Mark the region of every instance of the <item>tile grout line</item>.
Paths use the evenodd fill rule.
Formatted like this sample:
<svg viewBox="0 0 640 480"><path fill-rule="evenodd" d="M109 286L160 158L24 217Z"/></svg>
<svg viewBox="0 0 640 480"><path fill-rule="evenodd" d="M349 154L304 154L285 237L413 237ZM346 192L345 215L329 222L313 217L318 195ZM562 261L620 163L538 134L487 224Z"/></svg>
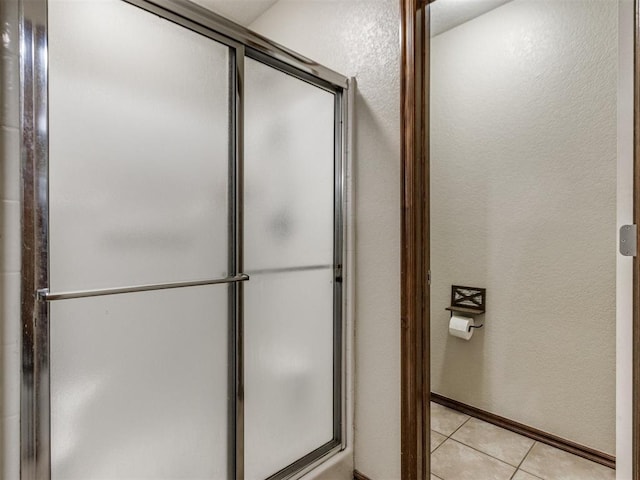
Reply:
<svg viewBox="0 0 640 480"><path fill-rule="evenodd" d="M459 430L473 417L467 416L469 417L453 431L447 438L448 439L449 439Z"/></svg>
<svg viewBox="0 0 640 480"><path fill-rule="evenodd" d="M463 445L489 457L505 464L511 467L515 466L503 460L492 455L477 448L467 444L460 440L451 437L466 424L470 420L475 417L469 415L469 418L462 424L444 441L434 450L434 452L439 448L449 439ZM540 477L529 472L521 469L521 466L531 452L536 443L541 443L535 440L534 440L532 445L531 445L522 459L519 463L510 480L512 480L516 473L521 470L526 473L535 477L536 479L545 480ZM475 419L481 422L491 425L483 420Z"/></svg>
<svg viewBox="0 0 640 480"><path fill-rule="evenodd" d="M517 467L505 461L479 449L473 446L469 445L462 441L457 439L453 439L452 436L465 424L472 418L476 418L471 416L447 438L457 442L476 451L501 462L511 467L515 467L517 471L513 473L515 474L520 467L519 467L523 462L526 458L532 449L536 442L533 443ZM485 422L483 420L477 419L478 421L489 424ZM443 441L441 445L438 446L438 449L445 442Z"/></svg>
<svg viewBox="0 0 640 480"><path fill-rule="evenodd" d="M541 477L536 476L538 475L531 474L531 473L521 469L519 469L515 472L517 473L519 471L524 473L528 475L534 479L535 480L546 480Z"/></svg>
<svg viewBox="0 0 640 480"><path fill-rule="evenodd" d="M533 443L521 460L516 469L516 470L511 478L511 480L513 480L514 476L516 475L518 471L522 471L528 474L533 475L528 472L521 470L521 466L524 462L532 450L536 443L538 443L539 442L535 441ZM535 476L537 478L541 478L536 476ZM544 479L539 479L542 480Z"/></svg>
<svg viewBox="0 0 640 480"><path fill-rule="evenodd" d="M456 439L453 439L452 436L474 417L468 415L468 418L461 424L448 436L434 430L435 432L440 434L446 437L444 441L439 444L429 455L432 455L443 445L449 440L453 441L471 449L477 452L495 460L503 464L515 469L509 480L512 480L515 475L535 444L538 442L534 441L533 443L517 466L512 465L507 462L492 455L487 453ZM488 423L481 420L480 421L484 423Z"/></svg>
<svg viewBox="0 0 640 480"><path fill-rule="evenodd" d="M448 439L449 438L445 438L445 440L440 443L434 450L430 452L430 455L434 455L432 454L439 449Z"/></svg>
<svg viewBox="0 0 640 480"><path fill-rule="evenodd" d="M432 455L449 440L453 441L483 455L515 469L509 480L512 480L519 471L531 476L537 480L546 480L543 478L529 472L521 468L527 458L537 443L542 443L535 440L534 441L520 461L517 466L515 466L505 461L475 447L467 444L463 441L452 438L455 433L461 429L470 419L476 417L469 416L466 420L447 436L435 430L432 430L436 433L445 437L445 439L429 454ZM489 423L479 419L478 420L484 423Z"/></svg>
<svg viewBox="0 0 640 480"><path fill-rule="evenodd" d="M536 441L535 440L522 459L519 464L517 468L520 469L522 465L535 446L538 442Z"/></svg>
<svg viewBox="0 0 640 480"><path fill-rule="evenodd" d="M509 480L513 480L514 477L520 469L520 467L531 451L537 442L534 441L516 467L511 464L490 454L480 450L459 440L452 438L453 435L462 428L465 424L469 422L473 417L470 416L448 436L434 430L433 431L441 435L445 436L445 440L440 443L429 455L432 455L449 440L458 443L479 453L510 467L515 469ZM522 471L529 474L525 470ZM431 471L429 475L433 475Z"/></svg>
<svg viewBox="0 0 640 480"><path fill-rule="evenodd" d="M513 431L487 421L481 419L473 415L463 414L471 417L466 420L463 425L467 423L472 418L484 424L492 425L502 430L510 431L516 435L526 438L528 438L534 442L527 452L525 456L519 464L516 471L520 470L540 480L545 480L544 478L525 470L521 467L524 462L536 444L540 444L573 456L585 461L589 464L605 467L603 468L616 472L616 467L612 468L599 462L556 446L546 442L536 440L521 433ZM476 448L466 444L462 440L452 439L458 442L504 463L513 466L507 462ZM462 426L462 425L451 434L450 439ZM446 409L456 412L457 410L447 407L442 406Z"/></svg>
<svg viewBox="0 0 640 480"><path fill-rule="evenodd" d="M432 428L430 430L439 434L445 437L445 440L449 438L463 426L472 418L469 415L468 418L465 420L449 434L448 435Z"/></svg>
<svg viewBox="0 0 640 480"><path fill-rule="evenodd" d="M540 444L546 447L559 451L563 454L566 454L577 458L579 462L585 462L589 465L595 465L597 468L602 467L613 472L615 479L616 473L616 469L612 468L589 459L575 454L571 452L565 451L551 445L546 444L543 442L536 441L535 444ZM520 469L524 472L538 479L542 480L546 480L538 475L528 471L521 468Z"/></svg>
<svg viewBox="0 0 640 480"><path fill-rule="evenodd" d="M449 435L448 436L439 432L435 430L431 430L445 437L445 441L444 439L432 452L430 448L429 446L430 453L429 451L430 456L442 446L446 441L450 439L452 435L456 432L472 418L469 415L468 418Z"/></svg>
<svg viewBox="0 0 640 480"><path fill-rule="evenodd" d="M517 468L501 459L495 457L474 447L467 445L464 443L452 438L448 438L447 440L450 440L464 446L492 459L497 461L507 466L512 468L516 468L517 472ZM445 443L444 441L443 444ZM530 472L525 472L528 473Z"/></svg>

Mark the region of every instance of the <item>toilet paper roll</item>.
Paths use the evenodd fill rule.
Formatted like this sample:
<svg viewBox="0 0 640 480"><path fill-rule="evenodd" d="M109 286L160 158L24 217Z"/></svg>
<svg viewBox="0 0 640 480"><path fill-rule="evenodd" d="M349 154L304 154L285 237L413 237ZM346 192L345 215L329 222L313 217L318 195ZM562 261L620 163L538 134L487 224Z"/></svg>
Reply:
<svg viewBox="0 0 640 480"><path fill-rule="evenodd" d="M474 328L468 328L475 325L473 318L466 317L460 316L454 314L451 317L449 324L449 334L467 341L472 337Z"/></svg>

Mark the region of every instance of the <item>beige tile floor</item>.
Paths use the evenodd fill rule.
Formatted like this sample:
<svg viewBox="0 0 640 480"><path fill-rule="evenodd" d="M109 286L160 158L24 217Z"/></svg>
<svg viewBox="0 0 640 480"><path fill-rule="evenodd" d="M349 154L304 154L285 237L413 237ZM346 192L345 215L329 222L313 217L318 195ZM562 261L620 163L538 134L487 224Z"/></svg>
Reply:
<svg viewBox="0 0 640 480"><path fill-rule="evenodd" d="M509 431L431 402L431 480L615 480L615 471L601 465Z"/></svg>

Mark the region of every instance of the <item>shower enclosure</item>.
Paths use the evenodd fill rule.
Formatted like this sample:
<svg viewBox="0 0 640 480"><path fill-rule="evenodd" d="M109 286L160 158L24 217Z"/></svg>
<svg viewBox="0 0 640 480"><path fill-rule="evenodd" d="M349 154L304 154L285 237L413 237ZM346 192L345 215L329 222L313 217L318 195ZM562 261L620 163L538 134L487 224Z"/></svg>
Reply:
<svg viewBox="0 0 640 480"><path fill-rule="evenodd" d="M97 2L53 0L23 3L22 45L23 159L23 341L21 479L286 479L344 447L345 413L344 388L344 196L348 79L191 3L178 0L108 0Z"/></svg>

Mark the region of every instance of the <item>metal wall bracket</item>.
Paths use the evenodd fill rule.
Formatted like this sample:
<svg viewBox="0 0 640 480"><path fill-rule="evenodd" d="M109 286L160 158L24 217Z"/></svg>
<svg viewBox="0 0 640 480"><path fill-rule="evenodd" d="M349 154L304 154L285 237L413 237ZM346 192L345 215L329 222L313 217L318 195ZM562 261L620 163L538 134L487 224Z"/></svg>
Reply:
<svg viewBox="0 0 640 480"><path fill-rule="evenodd" d="M637 225L633 224L634 225L624 225L620 228L619 241L619 250L622 255L627 256L637 256Z"/></svg>

